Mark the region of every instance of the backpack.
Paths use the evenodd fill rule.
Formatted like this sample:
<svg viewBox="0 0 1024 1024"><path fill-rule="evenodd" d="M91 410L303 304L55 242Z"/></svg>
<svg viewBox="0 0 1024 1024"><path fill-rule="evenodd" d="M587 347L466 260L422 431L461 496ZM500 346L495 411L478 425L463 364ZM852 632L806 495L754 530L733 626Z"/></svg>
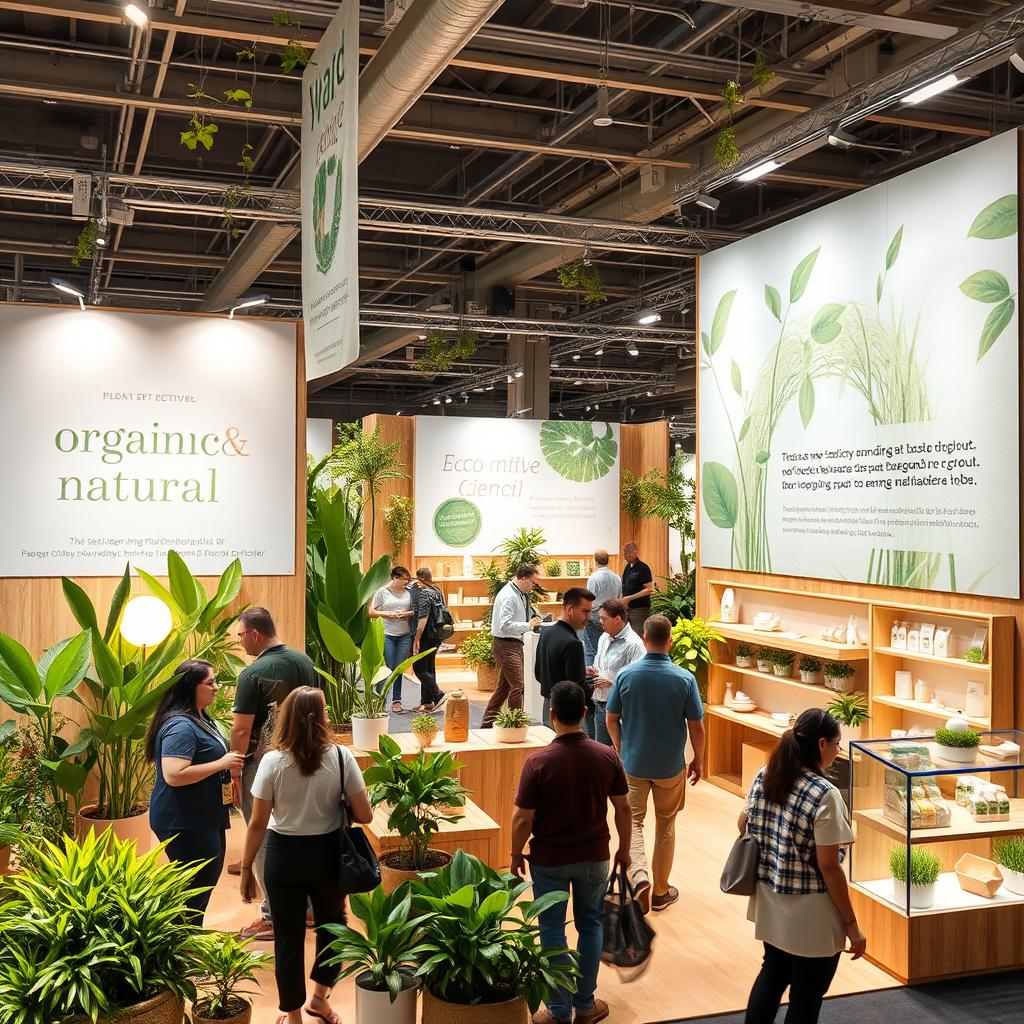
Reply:
<svg viewBox="0 0 1024 1024"><path fill-rule="evenodd" d="M436 588L431 588L428 592L429 608L424 633L440 641L449 639L455 633L454 620L441 592Z"/></svg>

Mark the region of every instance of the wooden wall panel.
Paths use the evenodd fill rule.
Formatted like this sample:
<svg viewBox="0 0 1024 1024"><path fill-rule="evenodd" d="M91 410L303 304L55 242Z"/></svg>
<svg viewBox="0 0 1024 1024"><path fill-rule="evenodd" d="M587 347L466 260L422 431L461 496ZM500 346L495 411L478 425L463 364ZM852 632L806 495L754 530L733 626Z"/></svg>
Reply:
<svg viewBox="0 0 1024 1024"><path fill-rule="evenodd" d="M412 529L408 539L397 552L391 552L391 543L384 521L383 512L391 497L395 495L414 498L413 476L415 463L415 420L410 417L375 414L364 418L363 425L365 430L372 431L379 425L381 429L381 440L385 445L399 441L402 445L398 455L404 463L406 477L385 480L376 501L376 508L373 557L378 557L384 553L392 553L395 563L414 571ZM364 568L370 564L369 537L368 531L364 539Z"/></svg>
<svg viewBox="0 0 1024 1024"><path fill-rule="evenodd" d="M669 464L668 424L665 420L642 424L624 424L621 428L620 468L639 476L653 468L667 473ZM632 540L638 545L640 558L650 566L656 581L669 575L668 546L668 527L664 520L651 518L640 521L635 537L632 524L628 517L620 515L620 552L616 564L621 572L621 546Z"/></svg>

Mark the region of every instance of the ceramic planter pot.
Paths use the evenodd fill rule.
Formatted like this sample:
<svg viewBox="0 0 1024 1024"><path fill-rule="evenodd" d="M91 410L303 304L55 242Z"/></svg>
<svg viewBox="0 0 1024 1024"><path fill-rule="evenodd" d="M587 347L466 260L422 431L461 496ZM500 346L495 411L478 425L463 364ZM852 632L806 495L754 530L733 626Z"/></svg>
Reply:
<svg viewBox="0 0 1024 1024"><path fill-rule="evenodd" d="M397 999L392 1002L388 991L377 991L364 987L364 982L371 977L368 971L355 977L355 1011L357 1024L416 1024L418 983L411 977L403 977L403 987Z"/></svg>
<svg viewBox="0 0 1024 1024"><path fill-rule="evenodd" d="M978 747L950 747L936 743L936 756L943 760L959 764L973 764L977 762Z"/></svg>
<svg viewBox="0 0 1024 1024"><path fill-rule="evenodd" d="M843 693L847 692L852 682L852 677L844 678L833 677L826 674L824 677L824 683L825 687L839 693Z"/></svg>
<svg viewBox="0 0 1024 1024"><path fill-rule="evenodd" d="M419 877L420 872L391 866L388 860L396 860L404 856L404 851L392 851L379 856L379 864L381 875L381 886L385 893L392 893L404 882L414 880ZM430 850L428 856L437 862L430 865L427 870L433 872L445 866L451 859L452 855L444 851Z"/></svg>
<svg viewBox="0 0 1024 1024"><path fill-rule="evenodd" d="M388 732L388 719L387 715L372 719L354 717L352 721L352 745L356 748L368 752L374 752L378 750L380 737Z"/></svg>
<svg viewBox="0 0 1024 1024"><path fill-rule="evenodd" d="M934 905L936 883L925 885L910 885L910 907L914 909L929 909ZM896 902L901 904L906 897L906 885L893 878L893 891Z"/></svg>
<svg viewBox="0 0 1024 1024"><path fill-rule="evenodd" d="M1004 876L1003 887L1010 892L1024 896L1024 872L1012 870L1004 866L1000 865L1000 869Z"/></svg>
<svg viewBox="0 0 1024 1024"><path fill-rule="evenodd" d="M480 665L476 667L477 689L483 692L492 692L497 688L498 676L498 671L496 666L486 665Z"/></svg>
<svg viewBox="0 0 1024 1024"><path fill-rule="evenodd" d="M498 742L505 743L520 743L525 742L529 726L513 727L502 727L495 725L493 728L495 738Z"/></svg>
<svg viewBox="0 0 1024 1024"><path fill-rule="evenodd" d="M772 662L768 660L757 659L756 664L757 666L757 670L763 673L771 673L773 670Z"/></svg>
<svg viewBox="0 0 1024 1024"><path fill-rule="evenodd" d="M213 1018L205 1015L209 1012L202 999L193 1004L190 1016L193 1024L250 1024L252 1016L252 1005L247 1001L235 996L229 1003L231 1009L238 1009L234 1016Z"/></svg>
<svg viewBox="0 0 1024 1024"><path fill-rule="evenodd" d="M735 658L736 667L745 668L749 668L753 666L754 660L752 656L743 656L737 655Z"/></svg>
<svg viewBox="0 0 1024 1024"><path fill-rule="evenodd" d="M841 741L844 748L849 751L851 742L862 739L863 726L850 726L840 723L841 735Z"/></svg>
<svg viewBox="0 0 1024 1024"><path fill-rule="evenodd" d="M433 731L427 732L418 732L414 731L413 734L421 749L429 747L434 741L439 733L436 727Z"/></svg>
<svg viewBox="0 0 1024 1024"><path fill-rule="evenodd" d="M446 1002L432 995L428 990L424 989L422 1024L529 1024L529 1015L527 1003L519 996L503 1002L466 1005Z"/></svg>
<svg viewBox="0 0 1024 1024"><path fill-rule="evenodd" d="M140 856L149 851L153 844L153 837L150 827L148 806L131 817L115 819L105 819L92 816L97 811L97 805L89 804L82 807L76 816L75 835L77 839L83 839L92 829L98 836L110 828L120 841L133 841Z"/></svg>
<svg viewBox="0 0 1024 1024"><path fill-rule="evenodd" d="M791 676L792 669L791 665L785 665L773 664L773 671L775 676L787 678Z"/></svg>
<svg viewBox="0 0 1024 1024"><path fill-rule="evenodd" d="M182 1024L184 1017L184 1006L171 992L165 992L153 998L118 1011L115 1018L116 1024ZM91 1024L87 1016L77 1015L66 1020L65 1024ZM110 1018L100 1017L97 1024L115 1024Z"/></svg>
<svg viewBox="0 0 1024 1024"><path fill-rule="evenodd" d="M816 685L820 683L820 673L816 671L800 670L800 679L803 683Z"/></svg>

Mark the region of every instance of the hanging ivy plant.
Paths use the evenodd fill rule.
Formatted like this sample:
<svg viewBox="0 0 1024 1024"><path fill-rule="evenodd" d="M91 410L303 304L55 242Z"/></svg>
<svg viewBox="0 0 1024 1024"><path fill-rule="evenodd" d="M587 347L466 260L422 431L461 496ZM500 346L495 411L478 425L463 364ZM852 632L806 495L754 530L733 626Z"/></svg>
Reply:
<svg viewBox="0 0 1024 1024"><path fill-rule="evenodd" d="M759 94L763 94L763 88L774 79L775 75L768 65L767 61L763 53L759 51L756 56L755 63L751 73L751 81L758 90Z"/></svg>
<svg viewBox="0 0 1024 1024"><path fill-rule="evenodd" d="M391 542L393 555L397 558L403 546L412 534L413 498L394 494L389 500L383 511L384 524Z"/></svg>
<svg viewBox="0 0 1024 1024"><path fill-rule="evenodd" d="M731 123L724 126L720 131L716 139L714 154L715 158L722 168L728 170L740 163L740 155L736 140L736 132L734 127Z"/></svg>
<svg viewBox="0 0 1024 1024"><path fill-rule="evenodd" d="M744 101L744 95L742 90L738 83L730 79L726 84L722 93L730 118L731 118L737 106Z"/></svg>
<svg viewBox="0 0 1024 1024"><path fill-rule="evenodd" d="M603 282L599 271L596 267L587 264L581 259L575 259L560 266L557 271L558 280L563 288L568 291L575 291L583 293L583 303L590 304L605 301L606 296L603 290Z"/></svg>
<svg viewBox="0 0 1024 1024"><path fill-rule="evenodd" d="M88 262L92 260L96 249L97 225L95 219L89 219L83 226L77 238L75 252L71 259L71 264L76 268L80 266L82 262Z"/></svg>
<svg viewBox="0 0 1024 1024"><path fill-rule="evenodd" d="M434 329L428 332L425 351L416 364L417 372L430 376L449 370L455 362L468 360L476 353L479 339L478 332L465 328L459 328L453 335Z"/></svg>

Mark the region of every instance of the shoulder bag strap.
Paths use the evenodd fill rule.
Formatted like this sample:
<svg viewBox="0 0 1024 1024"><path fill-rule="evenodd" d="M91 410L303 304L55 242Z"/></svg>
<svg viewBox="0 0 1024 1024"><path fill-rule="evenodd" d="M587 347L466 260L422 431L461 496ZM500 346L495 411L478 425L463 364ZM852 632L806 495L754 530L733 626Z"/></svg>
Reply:
<svg viewBox="0 0 1024 1024"><path fill-rule="evenodd" d="M351 815L346 793L346 782L345 763L342 749L340 745L336 746L341 784L341 791L339 803L342 814L342 827L344 828L349 826L351 819Z"/></svg>

